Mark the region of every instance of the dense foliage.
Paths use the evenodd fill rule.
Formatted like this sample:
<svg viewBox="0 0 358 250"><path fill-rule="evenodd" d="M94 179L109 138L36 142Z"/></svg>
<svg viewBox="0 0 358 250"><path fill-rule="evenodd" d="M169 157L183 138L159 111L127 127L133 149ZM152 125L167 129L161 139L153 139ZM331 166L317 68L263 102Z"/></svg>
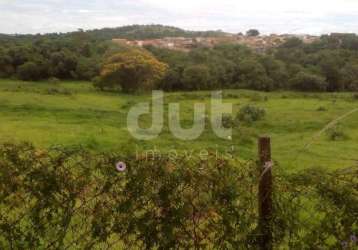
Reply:
<svg viewBox="0 0 358 250"><path fill-rule="evenodd" d="M280 89L293 89L303 91L358 91L358 36L349 34L323 35L318 41L311 44L304 44L299 38L292 38L277 48L268 49L265 54L260 54L244 46L224 44L211 48L199 47L187 52L176 51L151 47L146 48L156 56L158 60L169 65L169 69L161 83L157 86L165 90L194 90L232 88L244 88L268 91ZM186 37L207 36L219 36L225 34L219 31L195 32L185 31L177 28L158 25L136 25L117 28L86 31L80 30L76 32L63 34L0 36L0 78L16 78L33 81L50 78L90 80L98 76L102 67L103 59L113 55L115 45L110 42L111 38L145 39L182 36ZM259 33L254 30L250 30L247 35L254 36Z"/></svg>
<svg viewBox="0 0 358 250"><path fill-rule="evenodd" d="M237 119L240 121L244 122L251 123L258 121L264 118L266 114L266 110L255 106L249 105L245 105L247 106L243 106L239 111L237 115Z"/></svg>
<svg viewBox="0 0 358 250"><path fill-rule="evenodd" d="M107 42L91 37L88 33L81 31L76 32L64 35L59 34L27 36L9 36L4 38L0 38L0 77L4 78L8 77L17 78L24 80L37 80L46 79L50 77L55 77L61 79L74 79L89 80L98 75L103 54L111 45Z"/></svg>
<svg viewBox="0 0 358 250"><path fill-rule="evenodd" d="M140 89L149 90L154 88L156 82L160 80L165 74L167 69L167 65L158 61L151 53L145 50L129 48L124 51L113 55L106 59L102 68L99 81L96 85L102 89L109 86L110 88L117 87L121 89L125 92L134 92Z"/></svg>
<svg viewBox="0 0 358 250"><path fill-rule="evenodd" d="M246 34L248 36L256 36L260 35L260 32L256 29L251 29L247 31Z"/></svg>
<svg viewBox="0 0 358 250"><path fill-rule="evenodd" d="M244 163L216 158L214 154L205 159L182 159L156 158L146 155L138 157L122 156L110 154L95 154L79 149L64 149L58 148L47 151L37 149L28 144L18 145L5 144L0 146L0 249L185 249L256 249L260 236L258 229L257 188L259 173L253 162ZM333 173L318 170L288 176L280 175L279 167L275 165L273 231L275 249L341 249L342 244L354 247L357 243L358 224L357 217L357 170L353 168ZM119 159L128 165L124 171L116 170L116 163Z"/></svg>
<svg viewBox="0 0 358 250"><path fill-rule="evenodd" d="M244 88L268 91L283 89L288 89L304 91L358 91L357 79L358 71L358 36L352 35L332 35L330 36L322 36L320 40L311 44L304 44L300 39L294 38L288 40L278 48L269 50L264 54L257 53L244 46L226 44L217 46L211 49L207 48L197 48L188 53L164 50L151 47L147 48L154 53L160 60L169 64L170 70L160 86L167 90L189 90L235 88ZM196 83L188 84L188 71L197 78L191 77Z"/></svg>
<svg viewBox="0 0 358 250"><path fill-rule="evenodd" d="M85 31L81 30L74 32L62 34L28 35L4 35L0 34L0 78L18 78L24 80L31 80L35 81L55 77L61 79L68 79L91 80L99 74L105 52L110 51L114 45L109 41L114 38L139 39L145 39L182 36L185 37L210 36L217 36L225 34L220 31L194 32L184 30L173 27L158 25L133 25L116 28L109 28Z"/></svg>

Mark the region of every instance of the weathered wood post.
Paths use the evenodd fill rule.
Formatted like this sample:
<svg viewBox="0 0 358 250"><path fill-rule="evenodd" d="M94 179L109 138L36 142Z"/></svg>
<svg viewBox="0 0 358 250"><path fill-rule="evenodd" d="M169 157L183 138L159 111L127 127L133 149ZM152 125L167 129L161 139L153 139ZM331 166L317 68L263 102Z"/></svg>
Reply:
<svg viewBox="0 0 358 250"><path fill-rule="evenodd" d="M260 175L259 182L259 223L260 235L259 239L260 249L265 250L270 250L273 248L272 237L272 172L271 149L271 139L268 137L260 137L258 142L259 164Z"/></svg>

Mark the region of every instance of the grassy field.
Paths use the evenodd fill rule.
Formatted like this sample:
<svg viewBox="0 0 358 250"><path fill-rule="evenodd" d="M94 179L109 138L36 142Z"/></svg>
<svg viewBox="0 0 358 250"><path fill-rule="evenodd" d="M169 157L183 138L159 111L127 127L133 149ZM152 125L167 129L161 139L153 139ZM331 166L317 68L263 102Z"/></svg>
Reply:
<svg viewBox="0 0 358 250"><path fill-rule="evenodd" d="M263 120L249 125L242 125L234 129L232 140L224 140L216 137L209 126L200 138L194 141L181 141L172 136L166 125L162 133L157 139L150 141L136 141L127 130L126 122L128 110L137 103L151 100L151 95L126 95L118 93L99 92L86 82L35 83L10 80L0 80L0 112L1 116L0 131L0 142L14 142L29 141L42 149L58 145L72 146L79 145L98 151L126 151L142 153L146 150L158 149L162 154L175 150L187 155L199 155L202 150L211 150L221 155L229 152L239 158L250 159L256 156L256 141L258 136L263 134L272 136L273 142L273 157L285 170L292 171L312 167L322 167L332 169L352 166L351 158L357 158L358 144L358 111L339 121L341 130L345 136L338 140L331 140L326 132L316 136L327 124L358 107L358 102L351 93L331 93L327 94L283 92L268 93L240 90L224 90L224 102L234 103L234 113L244 105L249 104L264 108L267 113ZM165 103L179 102L181 106L183 124L190 126L194 102L205 102L209 108L210 92L182 92L178 93L166 93ZM143 117L144 121L148 122L148 117Z"/></svg>

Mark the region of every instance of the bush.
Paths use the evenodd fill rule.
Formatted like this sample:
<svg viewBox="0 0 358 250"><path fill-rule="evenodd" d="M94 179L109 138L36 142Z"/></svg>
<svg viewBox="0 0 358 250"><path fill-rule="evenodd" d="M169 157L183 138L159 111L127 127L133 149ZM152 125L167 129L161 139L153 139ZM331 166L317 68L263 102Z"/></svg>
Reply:
<svg viewBox="0 0 358 250"><path fill-rule="evenodd" d="M327 108L322 106L320 106L317 110L317 111L322 112L328 111L327 110Z"/></svg>
<svg viewBox="0 0 358 250"><path fill-rule="evenodd" d="M246 36L259 36L260 34L260 32L256 29L251 29L246 32Z"/></svg>
<svg viewBox="0 0 358 250"><path fill-rule="evenodd" d="M344 132L340 125L338 124L330 128L326 131L326 134L329 140L334 141L343 140L348 138L348 137Z"/></svg>
<svg viewBox="0 0 358 250"><path fill-rule="evenodd" d="M261 120L265 117L266 113L265 109L260 108L255 106L247 105L243 107L242 107L238 113L237 115L237 119L240 121L246 122L249 123L255 122Z"/></svg>
<svg viewBox="0 0 358 250"><path fill-rule="evenodd" d="M5 233L0 234L0 244L4 250L10 245L16 248L41 249L50 245L54 248L67 248L76 242L76 248L85 249L88 245L101 247L105 242L121 241L124 246L132 242L141 249L172 249L178 247L185 249L192 249L199 245L204 248L225 245L237 250L241 246L252 244L250 234L256 219L256 192L254 186L256 182L255 168L249 165L234 166L224 159L215 159L215 153L210 155L208 160L190 159L148 158L145 154L136 157L113 155L94 155L81 149L64 149L58 148L51 151L38 150L27 144L18 146L14 145L0 146L0 157L2 165L0 169L1 213L4 217L0 224ZM123 173L116 170L116 163L120 160L126 163L126 168ZM13 207L19 208L13 213L3 213ZM13 197L26 197L27 202L25 207L22 200ZM18 218L22 215L21 223L17 223Z"/></svg>
<svg viewBox="0 0 358 250"><path fill-rule="evenodd" d="M222 124L224 128L233 128L237 126L237 122L233 119L232 115L227 114L223 114L222 119Z"/></svg>
<svg viewBox="0 0 358 250"><path fill-rule="evenodd" d="M38 65L32 62L28 62L18 67L17 72L19 79L27 81L35 80L39 80L41 77L41 73Z"/></svg>
<svg viewBox="0 0 358 250"><path fill-rule="evenodd" d="M328 84L323 77L314 74L303 72L299 72L295 77L290 80L290 86L297 90L304 91L326 91L328 86Z"/></svg>

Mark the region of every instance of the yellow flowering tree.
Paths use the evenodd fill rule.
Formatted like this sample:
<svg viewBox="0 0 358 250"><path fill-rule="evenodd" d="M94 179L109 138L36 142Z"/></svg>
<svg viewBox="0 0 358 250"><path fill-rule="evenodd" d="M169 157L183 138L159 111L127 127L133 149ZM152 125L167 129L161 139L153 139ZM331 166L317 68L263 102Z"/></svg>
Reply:
<svg viewBox="0 0 358 250"><path fill-rule="evenodd" d="M145 50L132 48L125 51L110 56L105 62L102 68L100 76L101 78L101 85L104 87L120 87L125 92L134 92L138 90L149 90L154 88L156 82L160 80L166 73L168 66L158 60L149 52Z"/></svg>

